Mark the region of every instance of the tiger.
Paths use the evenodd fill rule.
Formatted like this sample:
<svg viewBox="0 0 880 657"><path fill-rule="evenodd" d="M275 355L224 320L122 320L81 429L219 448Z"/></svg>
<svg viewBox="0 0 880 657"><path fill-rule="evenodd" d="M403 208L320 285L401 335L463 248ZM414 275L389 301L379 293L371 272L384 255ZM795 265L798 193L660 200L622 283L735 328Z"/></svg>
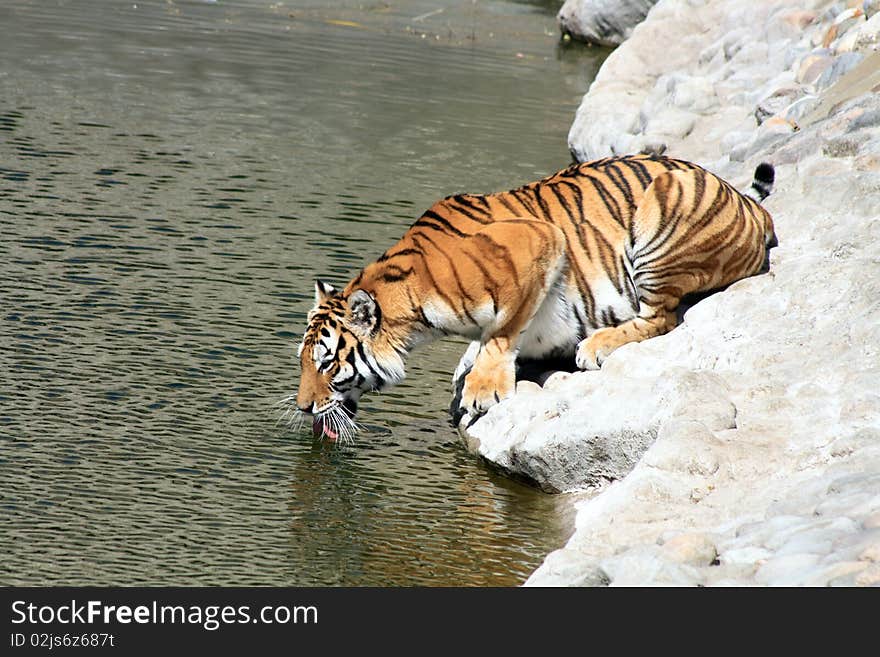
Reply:
<svg viewBox="0 0 880 657"><path fill-rule="evenodd" d="M676 309L684 295L715 290L769 269L769 250L778 244L772 216L761 204L774 187L774 166L764 162L756 168L751 187L743 193L695 163L663 156L640 154L577 163L547 177L506 192L486 194L455 194L435 203L417 219L399 240L340 289L318 279L315 283L315 303L297 352L302 372L294 404L301 418L311 417L314 436L334 440L351 438L359 427L354 420L359 399L364 392L384 389L405 379L405 361L413 348L447 335L460 335L471 341L452 376L458 407L453 410L453 423L476 421L493 406L514 395L517 359L567 358L582 370L596 370L622 345L665 334L677 325Z"/></svg>

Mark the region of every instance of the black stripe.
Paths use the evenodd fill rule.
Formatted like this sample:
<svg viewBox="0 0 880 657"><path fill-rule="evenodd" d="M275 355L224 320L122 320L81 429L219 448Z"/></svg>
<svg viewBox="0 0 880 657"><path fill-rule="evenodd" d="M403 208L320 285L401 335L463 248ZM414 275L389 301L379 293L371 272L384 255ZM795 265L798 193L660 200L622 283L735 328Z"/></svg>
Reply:
<svg viewBox="0 0 880 657"><path fill-rule="evenodd" d="M661 215L661 219L658 223L658 229L645 245L646 247L637 255L641 261L665 246L676 232L681 219L680 207L683 195L679 193L674 206L671 211L668 206L668 202L669 196L664 193L663 199L660 196L655 185L655 193L662 208Z"/></svg>
<svg viewBox="0 0 880 657"><path fill-rule="evenodd" d="M609 177L621 192L629 208L630 214L635 210L635 202L632 190L623 172L616 163L609 163L606 168L606 172Z"/></svg>
<svg viewBox="0 0 880 657"><path fill-rule="evenodd" d="M650 173L645 165L640 161L633 159L621 160L621 163L629 167L641 184L643 190L647 188L653 179L653 177Z"/></svg>
<svg viewBox="0 0 880 657"><path fill-rule="evenodd" d="M638 297L634 282L633 281L627 270L623 255L618 260L618 270L621 276L620 287L625 291L627 299L634 310L638 310Z"/></svg>
<svg viewBox="0 0 880 657"><path fill-rule="evenodd" d="M576 220L575 215L568 200L561 192L559 188L563 185L573 186L573 183L561 182L558 184L552 184L548 186L554 194L568 217L570 223L576 227L580 222Z"/></svg>
<svg viewBox="0 0 880 657"><path fill-rule="evenodd" d="M620 207L616 200L601 181L592 176L585 176L589 180L607 208L612 217L621 227L625 227Z"/></svg>
<svg viewBox="0 0 880 657"><path fill-rule="evenodd" d="M414 270L411 267L405 270L395 265L389 265L386 271L382 273L382 280L389 283L398 282L404 280L413 274Z"/></svg>
<svg viewBox="0 0 880 657"><path fill-rule="evenodd" d="M387 260L393 258L400 256L415 255L419 255L422 253L417 249L411 248L407 248L390 254L387 252L380 257L376 262L382 262Z"/></svg>
<svg viewBox="0 0 880 657"><path fill-rule="evenodd" d="M418 310L420 317L420 321L427 327L432 329L437 328L427 317L422 306L418 306Z"/></svg>
<svg viewBox="0 0 880 657"><path fill-rule="evenodd" d="M455 305L451 297L445 294L437 284L436 280L433 277L430 270L430 266L425 255L423 254L420 256L423 261L425 274L428 278L431 286L439 296L443 298L445 303L455 312ZM427 236L422 235L422 239L428 239Z"/></svg>
<svg viewBox="0 0 880 657"><path fill-rule="evenodd" d="M534 197L538 203L540 208L543 213L543 218L549 221L552 219L552 214L547 203L542 197L541 192L544 186L542 185L536 185L531 188ZM535 216L541 218L537 213Z"/></svg>
<svg viewBox="0 0 880 657"><path fill-rule="evenodd" d="M431 243L438 253L446 259L455 281L458 288L465 300L475 304L475 300L465 289L453 260L447 253L432 240L426 234L421 237ZM461 307L464 314L474 325L479 326L479 324L470 313L464 300L461 301ZM453 304L452 308L455 312L455 307Z"/></svg>
<svg viewBox="0 0 880 657"><path fill-rule="evenodd" d="M446 204L451 209L463 214L473 221L483 224L489 223L485 217L490 215L487 211L477 207L470 199L470 197L463 195L457 195L448 200L454 201L457 205L453 206L450 202ZM482 213L484 217L479 217L471 210L476 210Z"/></svg>
<svg viewBox="0 0 880 657"><path fill-rule="evenodd" d="M370 363L364 351L362 343L358 341L356 348L360 360L366 367L377 381L383 383L386 381L382 376Z"/></svg>
<svg viewBox="0 0 880 657"><path fill-rule="evenodd" d="M610 279L614 276L612 283L619 294L623 294L624 291L620 284L620 273L617 269L618 260L613 246L604 236L599 230L593 230L594 236L596 241L602 266L604 267Z"/></svg>
<svg viewBox="0 0 880 657"><path fill-rule="evenodd" d="M571 242L566 232L566 256L582 301L588 314L592 315L594 304L590 287L581 269L577 266L578 260ZM582 221L576 223L572 221L572 228L583 253L587 259L591 259L591 255L580 228L582 224L592 226L584 215L582 206L583 194L581 189L575 182L561 181L557 185L567 187L575 197L575 203L579 208ZM583 321L578 317L579 322L583 328Z"/></svg>
<svg viewBox="0 0 880 657"><path fill-rule="evenodd" d="M468 197L475 203L479 202L480 205L482 205L487 216L492 216L492 212L490 203L485 195L476 195Z"/></svg>
<svg viewBox="0 0 880 657"><path fill-rule="evenodd" d="M479 259L469 252L465 252L465 254L480 270L484 277L492 286L492 288L487 287L487 290L493 303L493 314L497 313L498 305L495 290L498 290L499 284L494 280L485 267L479 260Z"/></svg>
<svg viewBox="0 0 880 657"><path fill-rule="evenodd" d="M524 193L528 188L519 188L521 189L513 190L510 192L514 199L522 205L527 211L529 216L537 217L539 215L535 211L534 205L533 207L527 195L524 199L520 197L520 193Z"/></svg>
<svg viewBox="0 0 880 657"><path fill-rule="evenodd" d="M477 233L474 237L484 240L490 244L495 251L495 256L504 260L513 278L515 287L522 289L514 262L511 256L510 251L507 247L499 243L484 233Z"/></svg>
<svg viewBox="0 0 880 657"><path fill-rule="evenodd" d="M418 227L430 228L453 234L460 237L467 237L468 235L455 227L445 218L432 210L428 210L423 215L413 226ZM438 227L426 220L430 220L440 225Z"/></svg>
<svg viewBox="0 0 880 657"><path fill-rule="evenodd" d="M507 195L498 195L496 198L501 204L511 212L513 216L519 216L520 214L506 198Z"/></svg>

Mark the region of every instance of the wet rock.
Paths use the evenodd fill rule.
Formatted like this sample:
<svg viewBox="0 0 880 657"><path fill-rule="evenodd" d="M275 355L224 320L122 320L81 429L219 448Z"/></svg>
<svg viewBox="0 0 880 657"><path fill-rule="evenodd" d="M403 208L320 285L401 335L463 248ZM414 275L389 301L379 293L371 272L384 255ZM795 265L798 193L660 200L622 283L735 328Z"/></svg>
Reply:
<svg viewBox="0 0 880 657"><path fill-rule="evenodd" d="M567 0L559 11L557 18L562 32L582 41L599 45L613 47L618 46L630 36L634 27L644 19L656 0Z"/></svg>

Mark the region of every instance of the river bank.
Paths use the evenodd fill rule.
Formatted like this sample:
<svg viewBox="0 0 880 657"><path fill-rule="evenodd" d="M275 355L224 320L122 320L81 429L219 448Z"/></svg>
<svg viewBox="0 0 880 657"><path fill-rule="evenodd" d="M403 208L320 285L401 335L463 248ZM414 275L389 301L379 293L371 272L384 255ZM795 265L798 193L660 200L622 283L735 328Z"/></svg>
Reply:
<svg viewBox="0 0 880 657"><path fill-rule="evenodd" d="M642 150L696 161L743 189L759 161L775 165L778 185L766 203L775 220L781 245L772 252L770 273L745 280L698 303L685 314L684 323L668 335L621 348L596 372L553 375L542 387L526 382L462 435L469 449L512 475L526 478L547 491L595 490L599 493L579 504L574 535L529 578L527 585L634 584L729 585L870 585L880 582L880 341L880 262L875 245L880 235L880 95L879 13L876 2L773 2L660 0L622 46L609 56L582 103L569 136L571 150L580 160Z"/></svg>

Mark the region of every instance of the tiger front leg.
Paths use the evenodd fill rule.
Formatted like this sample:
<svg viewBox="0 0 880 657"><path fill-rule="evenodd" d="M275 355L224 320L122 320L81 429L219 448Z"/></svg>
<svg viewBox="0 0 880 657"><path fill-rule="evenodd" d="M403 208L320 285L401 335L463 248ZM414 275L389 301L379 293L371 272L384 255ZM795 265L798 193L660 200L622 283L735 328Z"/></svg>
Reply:
<svg viewBox="0 0 880 657"><path fill-rule="evenodd" d="M516 353L510 349L509 339L503 338L493 338L481 346L480 350L469 373L465 377L461 397L460 408L472 416L483 415L491 406L512 395L515 388L515 371Z"/></svg>
<svg viewBox="0 0 880 657"><path fill-rule="evenodd" d="M485 413L490 407L511 396L515 390L515 367L520 337L529 325L549 291L562 274L565 267L565 237L561 230L549 223L530 220L515 219L495 222L467 240L465 258L476 264L467 277L463 271L458 279L480 284L479 288L465 290L475 300L481 291L491 299L492 315L486 315L480 326L482 333L477 349L470 372L465 375L457 416L468 414L472 419ZM492 273L482 260L494 261L496 273ZM481 315L474 310L472 317Z"/></svg>

